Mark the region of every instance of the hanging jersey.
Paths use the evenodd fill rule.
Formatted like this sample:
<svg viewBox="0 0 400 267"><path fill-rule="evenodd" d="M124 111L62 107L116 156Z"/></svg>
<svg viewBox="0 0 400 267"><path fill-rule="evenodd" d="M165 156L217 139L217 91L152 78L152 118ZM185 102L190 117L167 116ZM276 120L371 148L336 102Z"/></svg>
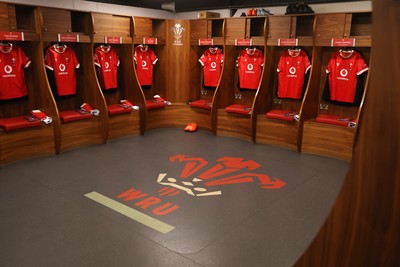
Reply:
<svg viewBox="0 0 400 267"><path fill-rule="evenodd" d="M31 61L25 54L21 48L15 45L5 46L1 46L0 49L0 99L3 100L18 98L28 95L28 91L25 80L24 68L26 68L30 65Z"/></svg>
<svg viewBox="0 0 400 267"><path fill-rule="evenodd" d="M326 71L328 75L330 94L330 100L348 103L353 103L355 99L357 83L357 76L361 75L368 70L368 66L362 57L358 52L354 51L350 56L346 58L341 56L340 50L333 53L328 63Z"/></svg>
<svg viewBox="0 0 400 267"><path fill-rule="evenodd" d="M305 77L306 74L311 67L311 64L307 55L305 51L301 50L298 52L290 52L286 49L282 54L279 61L277 69L278 75L278 87L277 94L279 98L284 98L301 99L304 85Z"/></svg>
<svg viewBox="0 0 400 267"><path fill-rule="evenodd" d="M207 49L200 58L199 61L200 63L203 67L203 72L204 86L217 87L221 73L224 56L221 49L219 48L214 49L216 50Z"/></svg>
<svg viewBox="0 0 400 267"><path fill-rule="evenodd" d="M262 68L264 64L264 56L261 50L254 48L254 52L249 53L247 49L242 50L237 60L238 73L239 77L239 87L242 89L250 89L257 90L259 86L260 81L262 72Z"/></svg>
<svg viewBox="0 0 400 267"><path fill-rule="evenodd" d="M136 70L139 81L139 84L142 86L146 85L148 86L152 85L153 73L153 65L155 65L158 59L154 52L150 47L140 45L135 48L134 54L134 58L136 65Z"/></svg>
<svg viewBox="0 0 400 267"><path fill-rule="evenodd" d="M45 67L53 72L54 77L55 81L56 90L59 96L72 95L76 94L76 76L75 69L79 68L80 65L72 48L66 47L59 48L54 45L48 48L46 52L45 59Z"/></svg>
<svg viewBox="0 0 400 267"><path fill-rule="evenodd" d="M118 87L117 80L117 75L118 67L120 63L118 56L115 49L111 47L107 48L101 47L103 46L98 46L95 50L94 59L94 63L97 67L98 77L99 82L102 89L114 89Z"/></svg>

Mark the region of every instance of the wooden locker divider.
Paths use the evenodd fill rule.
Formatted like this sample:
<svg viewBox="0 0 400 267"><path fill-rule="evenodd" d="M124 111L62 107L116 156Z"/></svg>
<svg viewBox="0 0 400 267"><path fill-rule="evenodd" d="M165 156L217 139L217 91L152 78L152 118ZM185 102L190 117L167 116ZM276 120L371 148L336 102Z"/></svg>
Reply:
<svg viewBox="0 0 400 267"><path fill-rule="evenodd" d="M296 15L268 16L268 27L266 57L270 64L265 66L266 75L268 76L266 86L267 95L266 106L259 105L261 109L261 113L257 115L256 143L272 144L296 151L300 151L303 120L302 116L306 116L306 112L302 110L302 106L305 96L301 99L296 99L278 98L277 94L278 80L278 76L277 69L280 57L284 51L292 46L299 47L306 52L311 62L313 46L313 31L315 14L309 15ZM266 117L266 113L273 110L280 111L287 111L287 115L293 119L292 121L268 118ZM294 119L294 114L299 115L298 120ZM308 87L306 82L305 94ZM291 42L298 44L292 45Z"/></svg>
<svg viewBox="0 0 400 267"><path fill-rule="evenodd" d="M28 96L19 99L11 100L2 100L0 103L0 118L12 118L24 116L29 117L31 110L38 109L44 112L49 116L53 118L53 123L47 125L43 123L38 127L19 129L8 131L0 128L0 166L20 160L41 156L55 155L55 127L57 119L57 112L54 100L51 94L48 86L43 63L44 59L42 44L40 40L40 17L37 8L32 6L19 5L0 3L0 31L23 32L24 36L24 41L12 41L12 43L22 48L25 53L31 60L31 64L25 71L25 77L28 90Z"/></svg>
<svg viewBox="0 0 400 267"><path fill-rule="evenodd" d="M108 108L106 109L107 123L107 140L111 140L116 138L141 134L144 128L141 124L141 113L145 110L143 96L136 84L133 59L133 19L129 16L123 16L99 13L92 13L92 18L94 27L93 40L93 52L97 46L107 43L115 49L120 61L118 72L118 90L102 90L99 83L98 87ZM109 109L113 106L119 105L121 100L127 100L133 104L139 106L139 111L135 110L130 110L130 112L110 115Z"/></svg>
<svg viewBox="0 0 400 267"><path fill-rule="evenodd" d="M186 52L187 42L185 41L186 31L186 27L183 21L169 21L164 19L160 19L139 17L134 17L134 48L138 45L146 43L154 52L158 59L153 70L153 81L151 86L141 86L136 74L136 86L140 89L144 96L145 106L141 115L144 122L145 130L149 130L167 127L179 127L187 122L186 113L187 108L185 101L181 101L181 98L185 98L186 91L180 85L186 77L184 72L188 69L182 67L188 62ZM184 29L180 36L182 45L173 47L172 28L174 24L178 24ZM154 99L154 95L158 95L167 101L173 102L171 105L166 105L155 108L148 108L151 103ZM151 44L144 40L155 38L157 43ZM179 64L176 63L179 58ZM176 54L179 53L178 58Z"/></svg>
<svg viewBox="0 0 400 267"><path fill-rule="evenodd" d="M210 103L210 109L207 109L209 105L204 105L204 108L191 106L188 115L197 124L200 129L205 129L216 133L216 121L217 109L214 104L215 97L222 75L220 76L218 84L215 88L211 88L203 86L203 68L199 61L200 58L207 49L212 46L217 47L224 53L225 49L224 42L224 19L198 19L196 20L190 20L190 42L191 46L189 60L190 60L189 77L189 102L198 100ZM221 66L221 73L224 66ZM212 41L212 45L207 42Z"/></svg>
<svg viewBox="0 0 400 267"><path fill-rule="evenodd" d="M249 141L255 141L256 133L256 115L261 107L266 103L265 89L266 78L264 65L259 86L257 90L240 90L237 85L238 79L238 73L236 65L236 60L241 50L247 47L234 44L242 39L251 40L252 46L264 52L264 64L269 64L265 54L266 52L266 37L265 33L267 21L267 17L249 17L241 18L227 18L225 22L225 36L224 65L220 84L213 104L217 109L217 118L216 135L235 137ZM229 113L224 109L233 104L245 105L251 108L249 115Z"/></svg>
<svg viewBox="0 0 400 267"><path fill-rule="evenodd" d="M91 37L93 30L92 22L90 13L84 12L44 7L40 7L42 18L42 28L43 48L46 49L51 45L59 41L59 34L64 35L68 34L78 36L79 40L66 40L62 42L73 49L80 64L80 68L76 70L77 86L77 94L66 97L55 97L57 106L56 133L56 151L58 153L77 148L94 144L101 144L106 142L106 109L102 100L102 96L98 88L93 62L93 50L91 42ZM93 116L87 119L65 122L59 119L61 113L67 111L77 111L83 103L88 103L91 107L100 111L99 116Z"/></svg>
<svg viewBox="0 0 400 267"><path fill-rule="evenodd" d="M372 22L371 19L371 12L361 12L357 13L343 13L321 14L316 14L315 30L315 36L314 40L315 44L313 55L313 69L310 78L311 83L303 104L303 110L307 110L307 118L304 118L303 132L301 150L303 152L333 157L345 160L351 160L356 127L354 128L316 122L315 118L320 115L324 114L341 116L353 119L358 123L363 101L362 99L360 106L347 106L329 102L323 100L322 97L327 77L325 70L332 54L342 47L331 47L332 39L338 39L355 38L355 44L354 50L360 52L368 66L370 61L371 33ZM364 89L363 100L368 83L369 74L364 76Z"/></svg>

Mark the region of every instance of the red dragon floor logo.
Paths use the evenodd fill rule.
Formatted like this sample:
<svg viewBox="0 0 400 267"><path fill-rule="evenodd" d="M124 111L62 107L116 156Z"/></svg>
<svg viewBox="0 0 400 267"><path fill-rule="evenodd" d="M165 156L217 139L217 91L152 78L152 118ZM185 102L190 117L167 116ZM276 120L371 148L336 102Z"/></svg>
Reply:
<svg viewBox="0 0 400 267"><path fill-rule="evenodd" d="M222 194L221 190L214 190L214 188L218 189L218 186L225 185L248 183L254 182L258 182L258 186L264 189L279 189L287 184L283 181L276 178L272 179L266 174L262 174L250 172L257 169L262 166L253 160L245 160L244 158L228 157L224 157L217 159L215 165L208 167L208 163L205 159L198 157L192 157L185 155L176 155L169 158L170 162L184 163L183 169L180 175L180 179L173 177L167 177L167 173L160 173L158 177L157 182L162 185L167 186L159 191L160 195L167 195L172 196L180 193L179 189L193 196L213 196Z"/></svg>

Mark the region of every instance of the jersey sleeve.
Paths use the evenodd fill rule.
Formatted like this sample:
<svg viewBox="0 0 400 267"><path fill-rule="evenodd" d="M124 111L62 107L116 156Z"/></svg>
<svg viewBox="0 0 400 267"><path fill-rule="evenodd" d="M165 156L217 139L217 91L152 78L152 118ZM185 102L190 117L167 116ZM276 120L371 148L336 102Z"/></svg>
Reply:
<svg viewBox="0 0 400 267"><path fill-rule="evenodd" d="M158 60L158 59L155 53L153 52L155 51L151 51L151 60L153 65L155 65Z"/></svg>
<svg viewBox="0 0 400 267"><path fill-rule="evenodd" d="M199 61L202 66L204 66L206 62L207 58L206 60L206 57L204 52L203 54L200 58Z"/></svg>
<svg viewBox="0 0 400 267"><path fill-rule="evenodd" d="M284 70L284 57L285 59L284 54L283 52L282 55L280 57L277 68L277 72L280 72Z"/></svg>
<svg viewBox="0 0 400 267"><path fill-rule="evenodd" d="M306 74L311 68L311 63L307 55L305 53L304 57L305 71Z"/></svg>
<svg viewBox="0 0 400 267"><path fill-rule="evenodd" d="M80 66L79 62L76 57L75 53L71 48L71 54L73 62L75 68L78 69Z"/></svg>
<svg viewBox="0 0 400 267"><path fill-rule="evenodd" d="M332 72L333 71L333 67L332 65L336 64L335 63L334 56L335 58L334 54L333 54L330 59L327 65L326 72L328 74Z"/></svg>
<svg viewBox="0 0 400 267"><path fill-rule="evenodd" d="M361 55L360 54L357 60L357 75L360 75L367 71L368 71L369 68L368 67L365 61Z"/></svg>
<svg viewBox="0 0 400 267"><path fill-rule="evenodd" d="M50 49L49 47L46 51L45 58L45 67L50 70L53 71L54 71L54 66L51 58L52 56L50 50Z"/></svg>
<svg viewBox="0 0 400 267"><path fill-rule="evenodd" d="M100 68L101 68L101 66L98 55L97 54L96 52L94 55L94 65L95 65Z"/></svg>
<svg viewBox="0 0 400 267"><path fill-rule="evenodd" d="M264 55L260 50L259 59L259 63L262 68L264 65Z"/></svg>
<svg viewBox="0 0 400 267"><path fill-rule="evenodd" d="M120 63L120 61L117 53L113 48L113 52L114 58L113 56L114 60L115 66L119 67Z"/></svg>
<svg viewBox="0 0 400 267"><path fill-rule="evenodd" d="M137 53L137 49L135 49L134 51L134 55L133 58L136 65L137 63L137 56L138 58Z"/></svg>
<svg viewBox="0 0 400 267"><path fill-rule="evenodd" d="M21 64L24 68L28 68L31 63L31 61L27 55L26 55L22 49L19 49L19 59L21 63Z"/></svg>

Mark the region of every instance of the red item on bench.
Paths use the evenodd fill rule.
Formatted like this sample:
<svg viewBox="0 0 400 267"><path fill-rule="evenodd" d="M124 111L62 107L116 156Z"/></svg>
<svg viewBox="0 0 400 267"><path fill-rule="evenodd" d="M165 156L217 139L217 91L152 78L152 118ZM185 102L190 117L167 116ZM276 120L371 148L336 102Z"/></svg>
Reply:
<svg viewBox="0 0 400 267"><path fill-rule="evenodd" d="M298 114L294 112L289 110L272 110L266 113L266 117L271 119L275 119L287 121L294 121L294 115Z"/></svg>
<svg viewBox="0 0 400 267"><path fill-rule="evenodd" d="M130 107L126 107L120 104L112 104L107 106L109 115L111 116L114 115L126 113L130 113L132 110L132 108Z"/></svg>
<svg viewBox="0 0 400 267"><path fill-rule="evenodd" d="M146 100L146 107L148 110L151 109L163 108L167 106L168 105L164 102L159 101L155 100Z"/></svg>
<svg viewBox="0 0 400 267"><path fill-rule="evenodd" d="M90 112L86 112L81 110L66 110L68 111L63 111L59 112L60 119L64 122L68 122L80 120L89 119L93 116L92 115Z"/></svg>
<svg viewBox="0 0 400 267"><path fill-rule="evenodd" d="M42 124L41 120L30 116L19 116L21 117L4 118L0 118L0 127L4 128L5 131L10 131L20 129L36 127L40 127Z"/></svg>
<svg viewBox="0 0 400 267"><path fill-rule="evenodd" d="M350 123L353 122L354 124L355 120L354 119L350 119L349 117L347 117L339 115L335 115L321 114L316 118L316 122L321 123L331 124L346 127L350 127Z"/></svg>
<svg viewBox="0 0 400 267"><path fill-rule="evenodd" d="M250 106L238 104L234 104L225 108L226 111L230 113L235 113L239 114L250 115L252 111L252 108Z"/></svg>
<svg viewBox="0 0 400 267"><path fill-rule="evenodd" d="M190 102L190 106L192 107L199 108L207 109L211 109L212 103L210 100L205 100L199 99L201 100L198 100Z"/></svg>

